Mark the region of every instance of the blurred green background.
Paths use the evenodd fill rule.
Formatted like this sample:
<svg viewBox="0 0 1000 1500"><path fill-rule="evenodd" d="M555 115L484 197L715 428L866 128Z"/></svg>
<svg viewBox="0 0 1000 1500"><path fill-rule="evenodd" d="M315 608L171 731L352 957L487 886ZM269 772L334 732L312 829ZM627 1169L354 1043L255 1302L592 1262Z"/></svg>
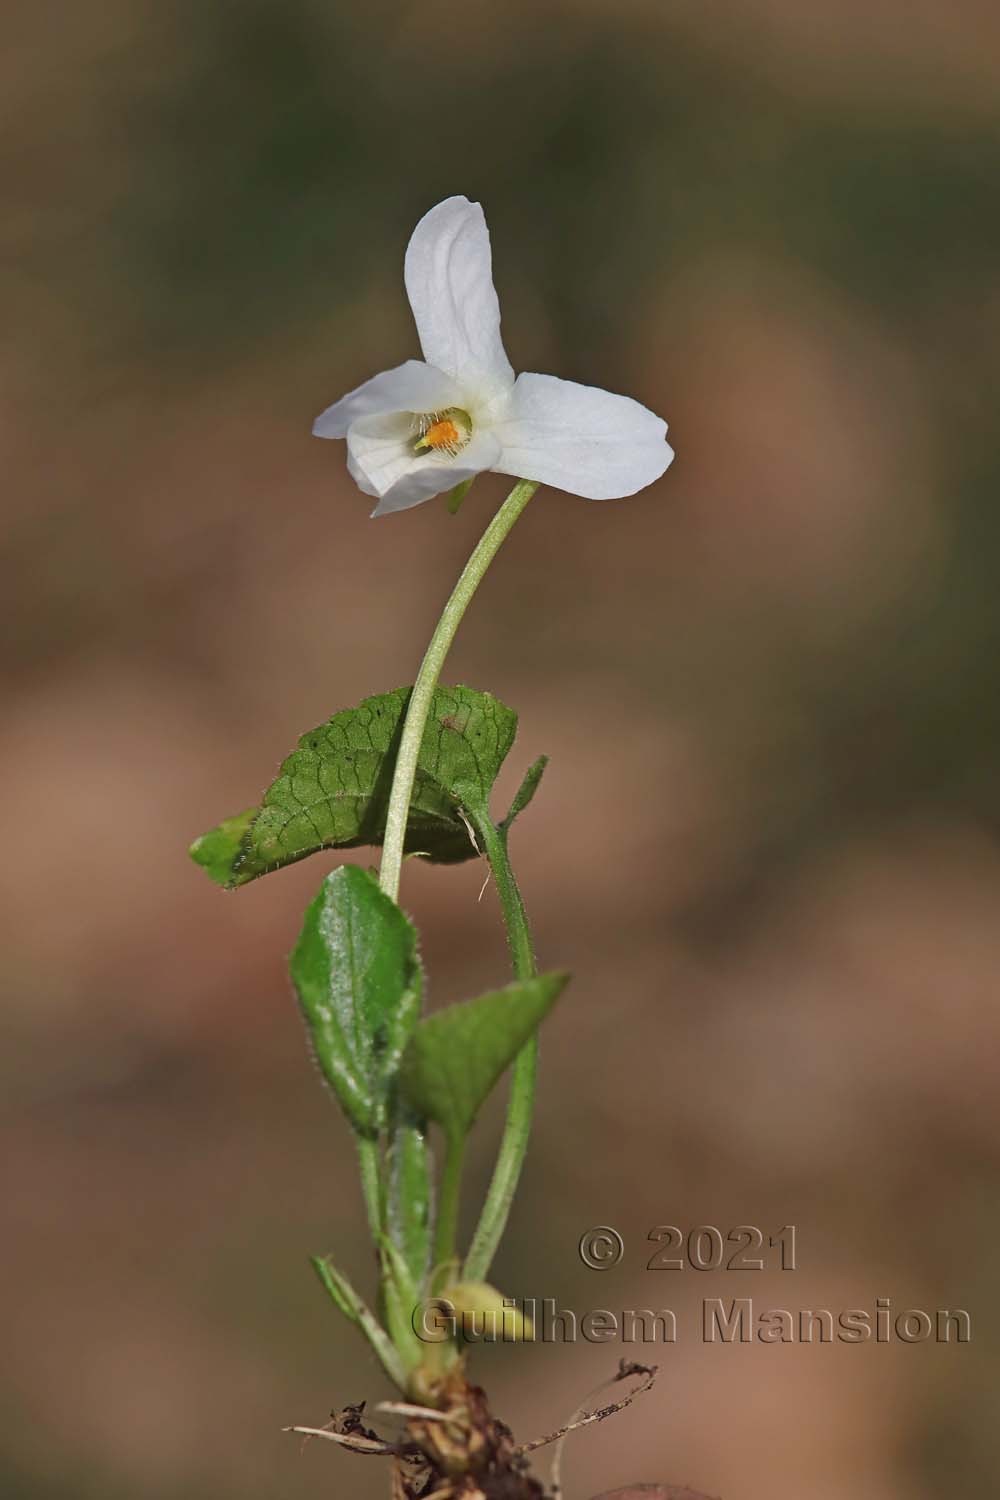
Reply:
<svg viewBox="0 0 1000 1500"><path fill-rule="evenodd" d="M652 1394L569 1449L569 1500L634 1479L683 1481L729 1500L908 1500L990 1492L997 1467L998 994L1000 869L997 336L1000 331L1000 14L990 0L721 0L511 0L502 5L268 0L229 3L14 1L0 59L0 375L4 486L3 941L3 1351L0 1490L17 1500L253 1500L386 1492L382 1467L279 1432L387 1389L361 1345L324 1302L305 1255L329 1249L367 1290L372 1280L347 1131L308 1063L283 964L327 861L319 858L226 897L185 859L190 837L253 800L300 733L362 696L410 681L434 617L503 486L482 479L455 520L434 504L373 524L335 446L310 439L313 415L361 379L418 352L400 281L404 243L421 212L453 192L485 203L512 362L633 394L669 419L678 461L637 499L597 505L549 492L533 502L463 629L448 676L497 692L523 715L506 786L542 750L553 765L513 847L542 958L577 975L545 1038L542 1099L529 1168L495 1275L506 1291L587 1308L675 1307L684 1330ZM751 1295L762 1305L967 1307L971 1346L706 1347L694 1334L699 1299ZM447 871L407 866L402 898L422 927L434 1001L475 993L505 972L497 905L475 865ZM630 1349L581 1345L482 1351L474 1368L520 1437L555 1427ZM649 1227L796 1223L801 1267L793 1276L645 1272ZM579 1234L604 1222L623 1232L626 1258L603 1276L578 1262ZM496 1108L480 1124L469 1187L485 1185L500 1123Z"/></svg>

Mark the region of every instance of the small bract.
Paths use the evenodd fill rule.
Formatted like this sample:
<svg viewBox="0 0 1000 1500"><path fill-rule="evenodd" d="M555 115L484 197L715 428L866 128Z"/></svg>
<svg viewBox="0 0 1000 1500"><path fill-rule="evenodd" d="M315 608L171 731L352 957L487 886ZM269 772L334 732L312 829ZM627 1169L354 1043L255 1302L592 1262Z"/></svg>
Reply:
<svg viewBox="0 0 1000 1500"><path fill-rule="evenodd" d="M489 234L481 205L456 195L435 206L418 223L405 254L405 284L424 356L373 377L324 411L313 425L315 436L347 439L349 470L362 492L377 498L374 516L407 509L491 470L562 489L589 499L618 498L635 493L660 477L673 459L665 422L633 399L548 375L522 372L516 379L501 340L499 303L493 283Z"/></svg>

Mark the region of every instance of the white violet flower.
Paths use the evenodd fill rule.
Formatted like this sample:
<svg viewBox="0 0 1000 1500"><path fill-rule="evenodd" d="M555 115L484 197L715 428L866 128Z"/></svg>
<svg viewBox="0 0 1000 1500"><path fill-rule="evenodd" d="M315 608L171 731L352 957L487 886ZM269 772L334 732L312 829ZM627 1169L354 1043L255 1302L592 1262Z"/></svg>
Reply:
<svg viewBox="0 0 1000 1500"><path fill-rule="evenodd" d="M416 225L405 256L405 284L426 362L412 360L372 378L321 413L312 430L322 438L347 438L349 471L362 491L377 498L375 517L409 508L491 470L562 489L589 499L609 499L631 495L659 478L673 459L665 422L633 399L548 375L524 373L516 378L501 341L499 301L493 284L489 234L481 205L455 195L432 208Z"/></svg>

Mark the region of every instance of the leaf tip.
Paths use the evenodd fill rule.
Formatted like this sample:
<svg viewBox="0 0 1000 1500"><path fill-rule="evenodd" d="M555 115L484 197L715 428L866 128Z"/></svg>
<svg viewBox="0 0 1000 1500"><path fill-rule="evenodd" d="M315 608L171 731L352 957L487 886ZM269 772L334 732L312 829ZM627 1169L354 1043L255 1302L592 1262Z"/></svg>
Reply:
<svg viewBox="0 0 1000 1500"><path fill-rule="evenodd" d="M193 862L200 866L215 883L225 888L232 888L242 883L237 872L239 858L245 836L258 809L254 807L226 820L197 838L189 846L188 853Z"/></svg>

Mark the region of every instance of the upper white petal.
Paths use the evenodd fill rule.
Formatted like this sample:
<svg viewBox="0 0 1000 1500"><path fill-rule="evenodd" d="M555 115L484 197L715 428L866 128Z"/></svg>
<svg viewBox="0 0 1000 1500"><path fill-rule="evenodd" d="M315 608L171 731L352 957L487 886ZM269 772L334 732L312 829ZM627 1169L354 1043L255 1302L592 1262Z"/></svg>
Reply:
<svg viewBox="0 0 1000 1500"><path fill-rule="evenodd" d="M397 413L365 417L352 424L347 436L349 470L363 492L378 497L379 502L372 515L381 515L409 508L442 493L492 467L500 452L499 444L489 431L476 431L466 446L453 458L438 458L431 454L413 454L413 427L408 417Z"/></svg>
<svg viewBox="0 0 1000 1500"><path fill-rule="evenodd" d="M633 399L547 375L528 373L518 376L504 417L492 425L503 451L494 469L594 499L618 498L637 492L661 476L675 455L666 440L667 423Z"/></svg>
<svg viewBox="0 0 1000 1500"><path fill-rule="evenodd" d="M435 206L419 221L410 240L405 257L405 283L425 359L458 380L467 390L485 401L511 386L515 375L502 345L498 299L492 280L490 239L482 206L457 195Z"/></svg>
<svg viewBox="0 0 1000 1500"><path fill-rule="evenodd" d="M344 438L353 422L362 417L385 412L431 413L461 403L460 392L452 379L441 370L420 361L410 360L399 366L375 376L326 409L313 424L313 435L324 438Z"/></svg>

